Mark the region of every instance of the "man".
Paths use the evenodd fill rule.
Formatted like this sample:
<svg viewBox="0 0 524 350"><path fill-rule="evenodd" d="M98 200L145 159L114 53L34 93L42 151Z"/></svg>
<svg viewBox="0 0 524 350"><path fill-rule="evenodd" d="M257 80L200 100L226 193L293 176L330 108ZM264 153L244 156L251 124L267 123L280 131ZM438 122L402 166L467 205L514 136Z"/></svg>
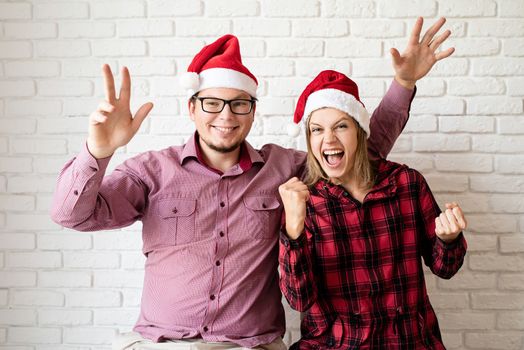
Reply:
<svg viewBox="0 0 524 350"><path fill-rule="evenodd" d="M111 154L130 141L153 106L150 102L143 105L133 118L129 109L130 77L126 68L122 68L122 86L117 99L112 73L106 64L103 69L107 97L90 116L89 132L85 149L65 165L59 176L52 209L52 218L60 225L82 231L90 231L125 227L140 219L143 225L143 252L147 258L140 315L132 333L124 334L114 342L114 349L231 349L239 346L269 349L286 349L281 338L285 332L285 320L278 283L278 228L282 210L277 187L293 176L300 176L304 167L305 153L269 144L256 151L245 141L254 120L257 80L242 63L237 39L230 34L203 48L194 58L183 81L189 93L189 113L196 126L196 132L185 145L172 147L156 152L147 152L127 160L110 175L104 176ZM407 48L402 56L393 48L392 53L396 75L391 87L372 117L369 146L373 157L386 157L407 120L416 80L426 75L436 61L452 54L453 48L437 54L436 49L450 35L449 30L435 37L445 20L439 20L419 39L423 21L419 17Z"/></svg>

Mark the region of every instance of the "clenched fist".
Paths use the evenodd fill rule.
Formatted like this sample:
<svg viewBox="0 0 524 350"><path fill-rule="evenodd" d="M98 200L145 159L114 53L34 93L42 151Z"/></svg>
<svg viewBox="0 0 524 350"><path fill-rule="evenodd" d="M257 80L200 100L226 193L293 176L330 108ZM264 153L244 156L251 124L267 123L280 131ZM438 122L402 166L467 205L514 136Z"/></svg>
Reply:
<svg viewBox="0 0 524 350"><path fill-rule="evenodd" d="M279 193L283 202L285 214L287 235L294 240L300 236L304 227L304 222L306 215L306 203L309 198L309 191L307 186L296 177L294 177L283 184L279 186Z"/></svg>
<svg viewBox="0 0 524 350"><path fill-rule="evenodd" d="M459 234L462 230L466 229L467 223L463 213L460 207L455 201L451 203L446 203L446 210L439 215L435 220L436 225L435 230L436 235L443 241L447 243L451 242L456 239Z"/></svg>

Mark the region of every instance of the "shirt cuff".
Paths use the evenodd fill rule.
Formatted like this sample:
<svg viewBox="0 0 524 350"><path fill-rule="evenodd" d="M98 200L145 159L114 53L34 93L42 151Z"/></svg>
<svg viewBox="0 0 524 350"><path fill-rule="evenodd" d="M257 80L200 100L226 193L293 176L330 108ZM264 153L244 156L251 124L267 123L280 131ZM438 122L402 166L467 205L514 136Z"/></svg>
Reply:
<svg viewBox="0 0 524 350"><path fill-rule="evenodd" d="M401 108L405 110L410 108L412 101L416 94L417 89L416 85L413 90L407 88L398 83L394 78L386 95L390 95L394 104Z"/></svg>
<svg viewBox="0 0 524 350"><path fill-rule="evenodd" d="M280 235L280 239L281 243L286 249L287 250L295 249L299 249L305 246L305 231L303 230L300 236L295 240L292 239L288 237L285 228L281 228Z"/></svg>
<svg viewBox="0 0 524 350"><path fill-rule="evenodd" d="M97 159L90 153L86 142L84 146L79 153L76 158L76 162L79 166L79 167L83 169L87 172L98 172L100 171L105 172L107 168L111 158L111 156L101 159Z"/></svg>
<svg viewBox="0 0 524 350"><path fill-rule="evenodd" d="M458 245L461 244L464 238L463 239L463 234L461 231L460 234L452 241L448 243L441 240L437 235L437 245L442 248L446 250L452 250L456 248L457 248Z"/></svg>

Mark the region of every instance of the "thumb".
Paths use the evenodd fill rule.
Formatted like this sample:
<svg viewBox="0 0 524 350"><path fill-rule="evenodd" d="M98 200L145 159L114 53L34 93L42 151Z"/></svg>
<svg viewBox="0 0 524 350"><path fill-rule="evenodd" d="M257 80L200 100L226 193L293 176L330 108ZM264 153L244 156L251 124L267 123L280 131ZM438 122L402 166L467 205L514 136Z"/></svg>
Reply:
<svg viewBox="0 0 524 350"><path fill-rule="evenodd" d="M132 124L134 131L137 132L140 126L147 116L152 109L153 107L153 103L149 102L141 106L134 116Z"/></svg>
<svg viewBox="0 0 524 350"><path fill-rule="evenodd" d="M390 51L391 57L392 55L393 64L396 66L400 65L402 60L401 56L399 52L396 48L391 48Z"/></svg>

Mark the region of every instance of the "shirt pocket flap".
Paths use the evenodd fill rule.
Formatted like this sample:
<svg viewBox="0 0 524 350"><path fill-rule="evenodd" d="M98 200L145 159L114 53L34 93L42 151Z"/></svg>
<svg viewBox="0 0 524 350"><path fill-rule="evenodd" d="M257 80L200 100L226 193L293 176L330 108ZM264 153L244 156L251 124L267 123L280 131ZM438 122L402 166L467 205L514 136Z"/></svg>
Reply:
<svg viewBox="0 0 524 350"><path fill-rule="evenodd" d="M244 197L243 200L246 207L252 210L257 211L261 211L272 210L277 209L280 205L279 201L275 197L267 196L250 196L248 197Z"/></svg>
<svg viewBox="0 0 524 350"><path fill-rule="evenodd" d="M185 217L193 214L196 208L196 200L192 199L175 199L171 198L160 201L157 208L159 215L163 218Z"/></svg>

